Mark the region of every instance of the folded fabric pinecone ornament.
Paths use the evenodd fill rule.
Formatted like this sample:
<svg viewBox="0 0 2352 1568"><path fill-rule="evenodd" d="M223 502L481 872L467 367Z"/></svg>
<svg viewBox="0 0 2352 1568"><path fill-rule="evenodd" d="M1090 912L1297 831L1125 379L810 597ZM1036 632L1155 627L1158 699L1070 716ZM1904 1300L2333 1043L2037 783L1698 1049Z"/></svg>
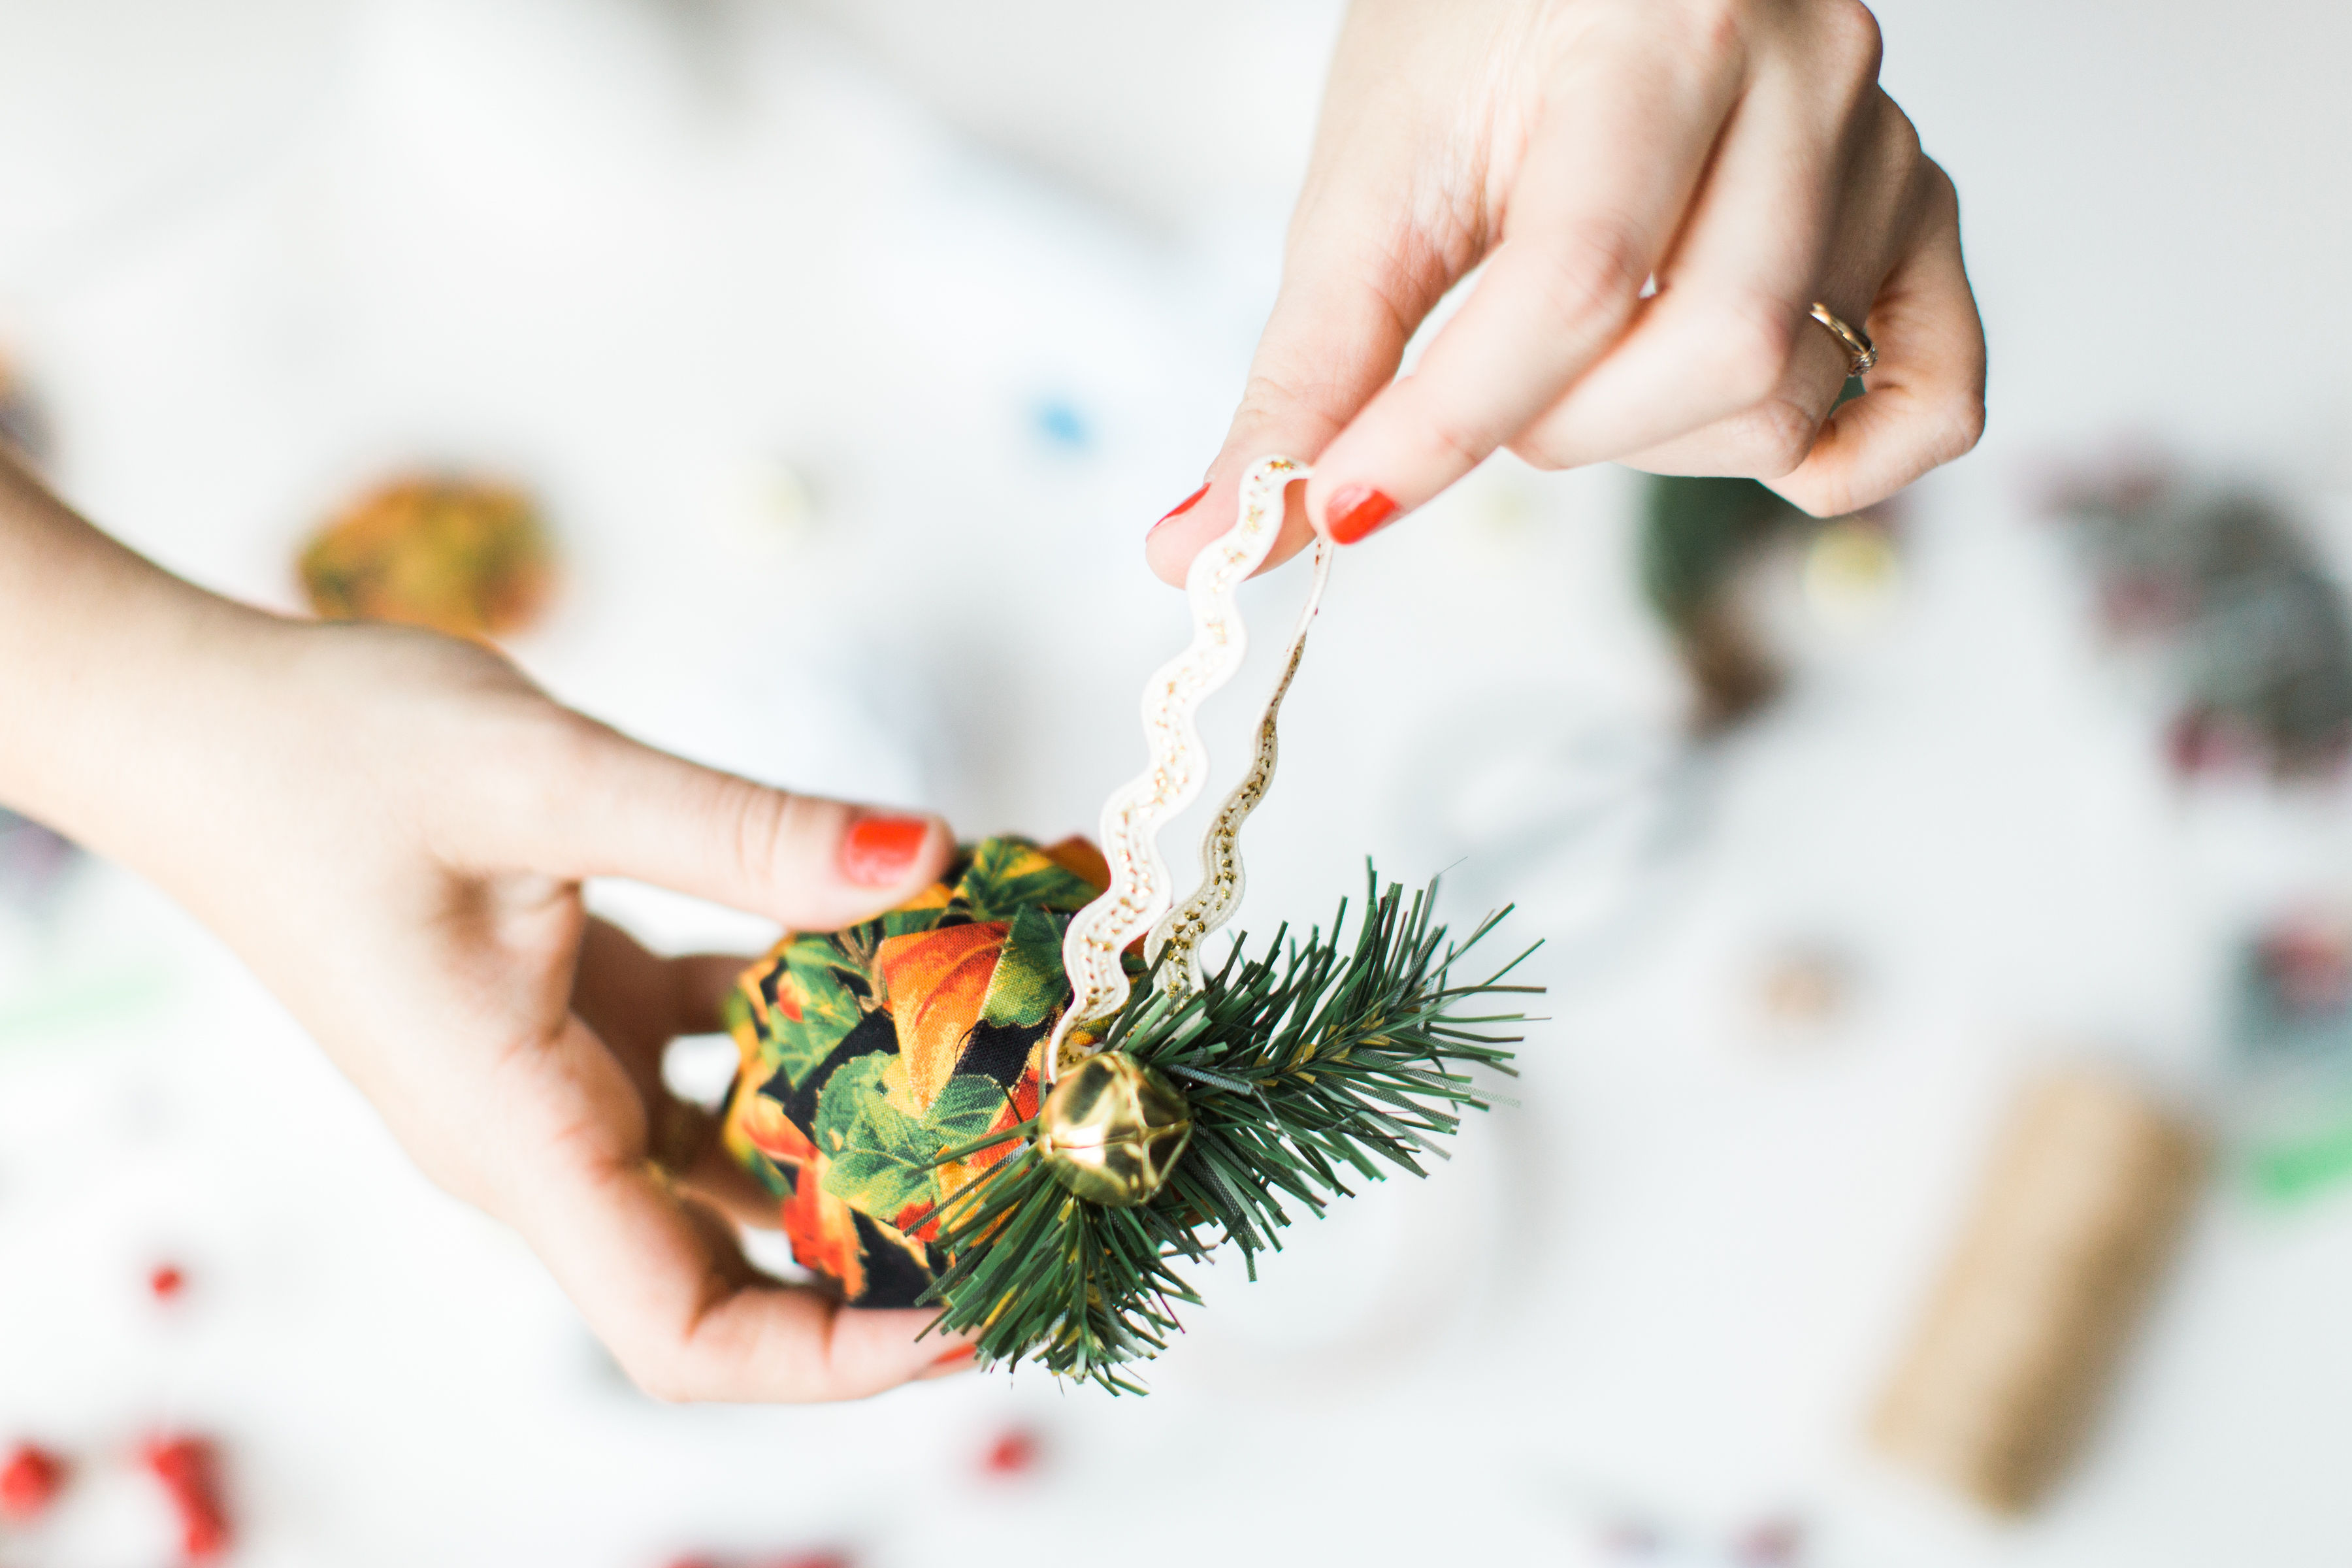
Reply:
<svg viewBox="0 0 2352 1568"><path fill-rule="evenodd" d="M1508 1070L1514 1037L1491 1032L1522 1018L1480 999L1536 989L1502 983L1513 965L1465 983L1454 968L1501 914L1456 943L1433 918L1433 895L1370 880L1365 908L1294 939L1286 926L1256 958L1236 942L1216 973L1202 972L1199 944L1231 917L1243 891L1238 832L1272 780L1278 707L1295 672L1330 562L1318 547L1308 603L1258 729L1256 756L1204 836L1201 887L1176 904L1155 844L1158 826L1198 795L1206 771L1194 719L1201 702L1239 667L1244 637L1233 593L1270 549L1298 464L1268 458L1246 475L1235 528L1203 551L1188 577L1195 637L1145 689L1151 766L1105 805L1101 852L1076 838L1051 847L1004 836L961 848L940 882L899 908L843 932L790 934L741 978L730 1019L742 1059L723 1121L726 1147L774 1193L797 1260L834 1282L851 1307L936 1306L940 1328L975 1334L984 1363L1034 1361L1054 1373L1139 1393L1129 1366L1163 1350L1177 1305L1200 1300L1174 1266L1232 1243L1254 1268L1297 1208L1318 1215L1353 1181L1421 1167L1465 1110L1488 1105L1470 1069Z"/></svg>
<svg viewBox="0 0 2352 1568"><path fill-rule="evenodd" d="M913 1307L949 1266L940 1240L941 1205L1013 1150L1005 1141L956 1160L951 1152L1018 1129L1038 1114L1044 1046L1071 994L1060 952L1068 920L1104 891L1109 879L1099 854L1080 839L1048 849L1009 836L962 847L940 881L907 904L843 932L789 935L741 978L730 1019L743 1063L722 1122L727 1149L777 1195L796 1260L835 1282L851 1306Z"/></svg>

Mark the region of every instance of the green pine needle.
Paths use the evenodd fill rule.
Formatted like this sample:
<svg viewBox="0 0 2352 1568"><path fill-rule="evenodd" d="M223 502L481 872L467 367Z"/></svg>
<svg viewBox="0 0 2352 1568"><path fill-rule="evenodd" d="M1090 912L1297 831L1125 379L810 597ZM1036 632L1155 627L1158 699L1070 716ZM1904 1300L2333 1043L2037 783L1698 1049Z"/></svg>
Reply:
<svg viewBox="0 0 2352 1568"><path fill-rule="evenodd" d="M1201 1300L1171 1264L1202 1260L1227 1242L1239 1247L1253 1280L1257 1253L1276 1249L1297 1208L1317 1216L1356 1179L1381 1180L1394 1168L1418 1175L1466 1110L1489 1108L1466 1069L1482 1067L1510 1074L1514 1037L1487 1033L1488 1026L1524 1022L1523 1013L1465 1013L1473 999L1542 989L1502 984L1527 952L1480 984L1454 984L1452 967L1510 911L1496 913L1456 946L1433 920L1435 884L1407 900L1401 885L1381 886L1368 866L1370 913L1344 952L1345 901L1328 938L1312 929L1301 943L1279 930L1263 958L1244 961L1241 941L1202 991L1176 1001L1139 985L1102 1042L1163 1073L1187 1095L1193 1133L1159 1194L1137 1208L1108 1208L1076 1198L1056 1182L1034 1147L1037 1121L950 1152L942 1163L1016 1139L1024 1143L941 1206L942 1245L951 1261L925 1299L942 1307L932 1327L975 1333L984 1362L1034 1361L1057 1375L1091 1380L1114 1392L1144 1392L1126 1369L1158 1353L1179 1326L1172 1307Z"/></svg>

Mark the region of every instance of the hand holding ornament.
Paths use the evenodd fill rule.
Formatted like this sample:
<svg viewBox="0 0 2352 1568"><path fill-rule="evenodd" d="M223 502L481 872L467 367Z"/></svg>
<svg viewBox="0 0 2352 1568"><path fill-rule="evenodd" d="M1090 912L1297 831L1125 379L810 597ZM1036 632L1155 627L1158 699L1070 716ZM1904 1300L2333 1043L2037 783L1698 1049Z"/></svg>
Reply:
<svg viewBox="0 0 2352 1568"><path fill-rule="evenodd" d="M375 1105L404 1148L437 1184L512 1226L530 1244L633 1379L665 1398L782 1401L854 1397L962 1363L958 1342L916 1339L928 1312L844 1312L831 1295L767 1280L748 1268L719 1211L740 1198L741 1176L660 1086L659 1056L671 1037L720 1027L719 1008L743 958L659 958L584 912L580 884L588 876L631 877L805 927L839 927L901 900L938 875L952 842L939 821L785 794L659 753L553 702L489 648L409 628L288 622L205 594L103 538L0 458L0 798L148 876L187 906L248 963Z"/></svg>
<svg viewBox="0 0 2352 1568"><path fill-rule="evenodd" d="M1422 505L1501 447L1548 469L1615 460L1656 472L1755 477L1819 516L1857 510L1971 449L1983 424L1985 342L1961 259L1957 195L1906 116L1879 86L1880 31L1860 0L1354 0L1337 47L1311 164L1295 212L1279 292L1225 444L1202 488L1154 529L1147 552L1160 576L1179 584L1194 552L1230 524L1244 468L1264 451L1291 452L1317 468L1266 565L1278 564L1315 535L1349 545ZM1449 290L1484 267L1459 311L1429 339L1412 374L1396 378L1407 343ZM1815 307L1876 342L1864 395L1838 404L1856 356Z"/></svg>

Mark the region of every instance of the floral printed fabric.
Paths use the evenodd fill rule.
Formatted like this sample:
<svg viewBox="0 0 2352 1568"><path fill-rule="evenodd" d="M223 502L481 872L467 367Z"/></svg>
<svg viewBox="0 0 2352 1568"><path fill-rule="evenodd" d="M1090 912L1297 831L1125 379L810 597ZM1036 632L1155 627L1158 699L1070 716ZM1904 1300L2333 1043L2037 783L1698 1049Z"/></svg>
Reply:
<svg viewBox="0 0 2352 1568"><path fill-rule="evenodd" d="M725 1146L776 1195L796 1260L836 1282L850 1305L912 1306L946 1263L936 1247L938 1205L1019 1146L1013 1142L941 1165L946 1152L1024 1122L1038 1110L1043 1045L1070 993L1059 950L1067 921L1108 884L1102 856L1081 838L1045 848L1006 836L964 847L939 884L875 920L837 933L790 934L740 978L730 1016L742 1062L724 1115Z"/></svg>

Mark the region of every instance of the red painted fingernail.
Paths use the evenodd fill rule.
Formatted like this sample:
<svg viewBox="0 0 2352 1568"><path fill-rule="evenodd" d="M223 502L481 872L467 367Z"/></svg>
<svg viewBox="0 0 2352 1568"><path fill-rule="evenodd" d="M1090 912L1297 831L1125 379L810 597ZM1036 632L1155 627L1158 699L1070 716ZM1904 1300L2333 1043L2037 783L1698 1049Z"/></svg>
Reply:
<svg viewBox="0 0 2352 1568"><path fill-rule="evenodd" d="M1369 485L1349 485L1332 494L1325 509L1328 533L1333 541L1345 546L1359 542L1385 523L1397 511L1397 503L1390 497Z"/></svg>
<svg viewBox="0 0 2352 1568"><path fill-rule="evenodd" d="M1199 488L1151 525L1152 530L1188 510L1199 502L1208 493L1212 484L1205 480Z"/></svg>
<svg viewBox="0 0 2352 1568"><path fill-rule="evenodd" d="M854 884L869 887L887 887L901 881L928 840L931 826L926 818L900 816L869 816L854 822L844 838L839 857L843 875Z"/></svg>
<svg viewBox="0 0 2352 1568"><path fill-rule="evenodd" d="M921 1380L947 1376L965 1370L975 1363L979 1349L977 1343L967 1343L946 1352L934 1358L918 1376Z"/></svg>

